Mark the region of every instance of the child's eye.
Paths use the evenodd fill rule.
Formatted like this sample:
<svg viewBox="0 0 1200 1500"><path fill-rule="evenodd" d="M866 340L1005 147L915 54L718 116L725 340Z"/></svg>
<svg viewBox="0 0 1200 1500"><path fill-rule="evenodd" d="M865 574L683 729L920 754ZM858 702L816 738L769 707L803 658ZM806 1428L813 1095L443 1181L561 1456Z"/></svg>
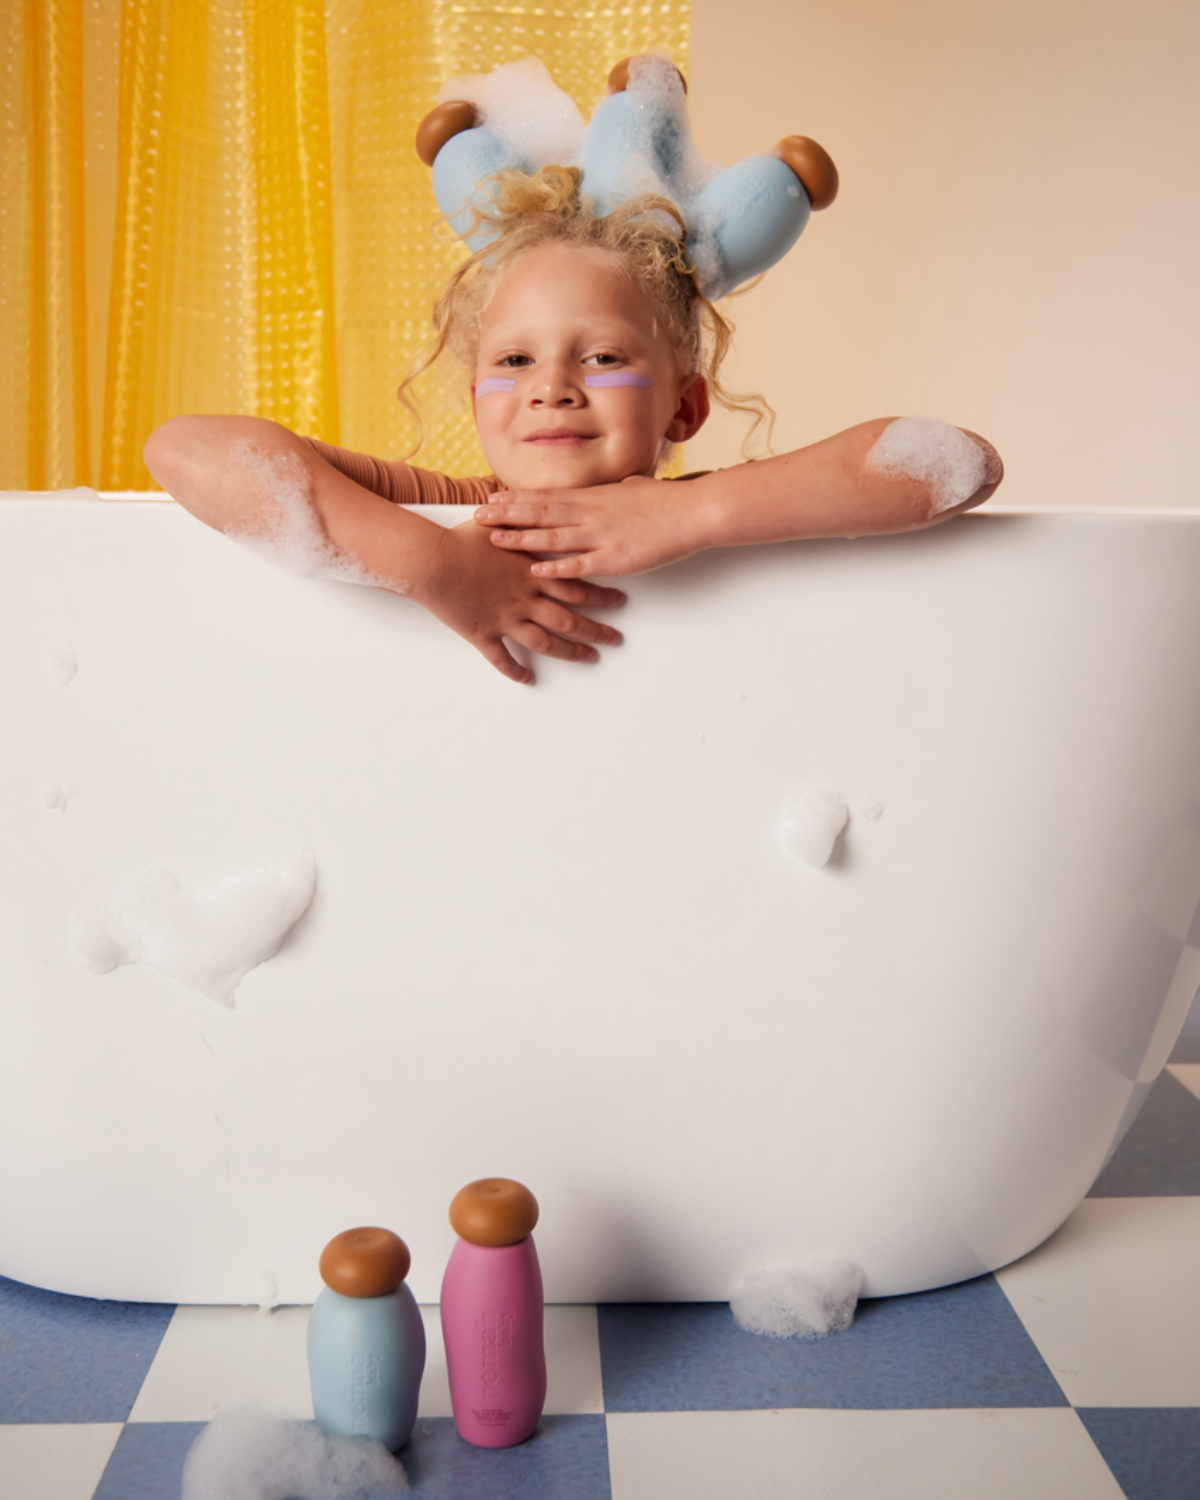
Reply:
<svg viewBox="0 0 1200 1500"><path fill-rule="evenodd" d="M619 356L609 353L599 353L586 357L583 363L588 364L594 363L599 367L606 367L620 363L621 361Z"/></svg>
<svg viewBox="0 0 1200 1500"><path fill-rule="evenodd" d="M531 362L529 356L520 354L513 354L503 357L497 362L498 366L510 368L523 368Z"/></svg>

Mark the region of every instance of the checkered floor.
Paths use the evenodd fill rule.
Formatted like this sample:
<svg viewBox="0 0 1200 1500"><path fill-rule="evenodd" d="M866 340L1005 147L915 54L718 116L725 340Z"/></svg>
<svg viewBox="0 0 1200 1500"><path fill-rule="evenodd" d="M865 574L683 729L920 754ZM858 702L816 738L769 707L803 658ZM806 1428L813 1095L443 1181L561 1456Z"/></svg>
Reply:
<svg viewBox="0 0 1200 1500"><path fill-rule="evenodd" d="M1200 1494L1200 1036L1193 1027L1114 1160L1071 1220L1042 1248L1006 1270L946 1290L861 1304L852 1330L816 1344L762 1339L740 1332L725 1305L557 1307L546 1310L550 1394L539 1432L520 1450L478 1451L458 1439L451 1420L436 1308L425 1309L431 1350L417 1430L401 1455L415 1493L441 1500L642 1500L833 1497L848 1500L1195 1500ZM0 1279L0 1498L19 1500L178 1500L184 1455L216 1412L247 1404L279 1417L311 1419L304 1350L306 1311L101 1303L61 1296Z"/></svg>

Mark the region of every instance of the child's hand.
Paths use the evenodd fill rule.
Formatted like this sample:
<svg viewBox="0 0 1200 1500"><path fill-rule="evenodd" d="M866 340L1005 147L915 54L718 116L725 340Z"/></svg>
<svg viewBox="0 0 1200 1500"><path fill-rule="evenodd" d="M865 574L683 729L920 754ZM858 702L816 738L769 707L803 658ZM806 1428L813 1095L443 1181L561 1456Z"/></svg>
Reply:
<svg viewBox="0 0 1200 1500"><path fill-rule="evenodd" d="M534 673L517 662L502 642L503 635L537 653L566 660L585 662L598 658L594 646L619 644L620 632L577 612L577 607L608 608L623 604L626 596L619 590L588 583L550 581L532 576L526 558L506 555L491 545L489 533L467 523L444 531L428 581L413 590L413 597L480 651L504 675L525 685L534 682Z"/></svg>
<svg viewBox="0 0 1200 1500"><path fill-rule="evenodd" d="M473 514L477 525L489 528L493 546L517 552L573 553L578 555L532 563L532 571L540 580L582 578L596 575L621 576L647 572L685 558L703 547L697 528L699 495L694 480L683 485L635 475L620 483L579 490L547 491L497 496Z"/></svg>

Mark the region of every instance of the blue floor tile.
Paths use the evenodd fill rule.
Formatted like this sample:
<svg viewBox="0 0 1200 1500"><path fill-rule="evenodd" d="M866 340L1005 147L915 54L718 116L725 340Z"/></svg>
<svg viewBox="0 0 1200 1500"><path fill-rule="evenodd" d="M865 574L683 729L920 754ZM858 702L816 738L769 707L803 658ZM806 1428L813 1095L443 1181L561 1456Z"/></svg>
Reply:
<svg viewBox="0 0 1200 1500"><path fill-rule="evenodd" d="M823 1340L776 1339L742 1332L726 1304L600 1306L598 1316L606 1411L613 1412L795 1408L878 1409L1036 1407L1069 1404L993 1277L989 1276L937 1291L860 1303L853 1328Z"/></svg>
<svg viewBox="0 0 1200 1500"><path fill-rule="evenodd" d="M1129 1500L1195 1500L1200 1494L1200 1408L1081 1408L1076 1411Z"/></svg>
<svg viewBox="0 0 1200 1500"><path fill-rule="evenodd" d="M205 1427L204 1423L171 1422L167 1423L134 1423L124 1428L92 1500L179 1500L184 1462L192 1444Z"/></svg>
<svg viewBox="0 0 1200 1500"><path fill-rule="evenodd" d="M0 1277L0 1423L112 1423L126 1420L175 1309L172 1305L100 1301L45 1291Z"/></svg>
<svg viewBox="0 0 1200 1500"><path fill-rule="evenodd" d="M405 1466L413 1492L429 1500L568 1500L611 1500L606 1427L603 1415L544 1416L533 1438L516 1448L491 1450L474 1447L459 1437L450 1418L422 1420L398 1456Z"/></svg>
<svg viewBox="0 0 1200 1500"><path fill-rule="evenodd" d="M1189 1196L1200 1195L1200 1100L1169 1073L1162 1073L1115 1154L1089 1192L1088 1197Z"/></svg>

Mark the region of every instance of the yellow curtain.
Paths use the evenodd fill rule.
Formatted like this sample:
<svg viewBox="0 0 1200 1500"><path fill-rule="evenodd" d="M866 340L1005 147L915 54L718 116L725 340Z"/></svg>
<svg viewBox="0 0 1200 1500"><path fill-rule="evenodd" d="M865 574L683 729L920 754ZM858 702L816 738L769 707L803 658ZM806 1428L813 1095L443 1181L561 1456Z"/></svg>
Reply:
<svg viewBox="0 0 1200 1500"><path fill-rule="evenodd" d="M534 51L587 113L600 95L611 63L634 52L665 48L688 71L689 0L608 8L493 5L445 0L86 0L7 0L0 8L0 401L0 488L56 488L82 483L115 490L152 489L140 449L154 426L177 412L244 412L271 417L298 431L380 454L402 453L415 436L394 395L400 376L429 333L431 302L461 252L440 234L427 172L411 148L415 129L445 77L483 71ZM453 473L479 472L484 464L464 407L438 412L428 391L431 433L417 461Z"/></svg>

